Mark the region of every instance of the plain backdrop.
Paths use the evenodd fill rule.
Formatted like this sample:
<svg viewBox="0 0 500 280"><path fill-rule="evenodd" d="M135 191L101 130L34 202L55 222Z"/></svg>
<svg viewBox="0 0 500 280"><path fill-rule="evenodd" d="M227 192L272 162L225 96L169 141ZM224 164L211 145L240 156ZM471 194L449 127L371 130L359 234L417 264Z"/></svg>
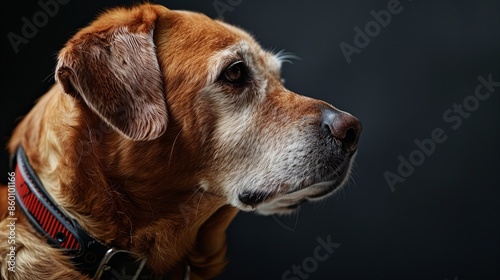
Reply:
<svg viewBox="0 0 500 280"><path fill-rule="evenodd" d="M389 0L375 1L252 1L248 0L184 1L155 1L173 9L196 10L213 18L220 17L251 32L265 48L277 51L283 49L301 58L283 66L283 76L289 89L301 94L324 100L357 116L364 123L352 181L336 195L321 203L304 205L296 215L289 217L258 216L250 213L241 213L228 228L228 255L230 262L226 270L218 279L330 279L500 279L500 147L500 87L489 87L494 91L480 100L474 95L482 77L500 82L500 1L400 1L398 13L385 18L384 26L374 24L374 14L388 7ZM23 17L29 20L42 9L37 1L5 1L2 14L1 133L3 147L19 119L52 84L57 52L76 30L85 26L104 9L118 5L131 5L130 1L66 1L53 16L37 18L40 26L35 34L19 45L17 54L7 34L22 35ZM337 247L319 261L314 253L321 240L329 240ZM8 156L2 151L0 163L3 183L6 179ZM445 139L432 147L428 140L437 128ZM404 174L391 189L384 175L388 172L394 175ZM346 59L339 45L355 47L356 41L360 47ZM413 169L397 170L402 161L413 161ZM369 42L355 34L368 26ZM301 266L302 273L293 275L293 265ZM427 150L422 152L416 142L427 143ZM488 89L484 86L479 93L486 94Z"/></svg>

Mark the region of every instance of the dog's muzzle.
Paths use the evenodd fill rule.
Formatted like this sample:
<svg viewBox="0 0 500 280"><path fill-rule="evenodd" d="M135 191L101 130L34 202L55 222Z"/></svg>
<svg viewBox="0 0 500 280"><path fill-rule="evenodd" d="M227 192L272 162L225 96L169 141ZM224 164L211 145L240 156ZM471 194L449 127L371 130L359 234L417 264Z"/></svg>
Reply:
<svg viewBox="0 0 500 280"><path fill-rule="evenodd" d="M295 209L300 204L306 201L320 199L330 194L345 181L348 175L352 159L357 150L357 146L362 128L360 121L355 117L348 113L329 107L325 107L321 112L321 120L318 128L320 137L328 142L338 150L338 154L344 155L342 159L334 160L333 169L338 171L335 175L326 174L322 174L320 179L307 184L303 184L287 193L275 193L264 191L244 191L238 194L238 200L245 205L249 206L259 211L259 207L267 208L266 203L273 206L269 208ZM324 155L327 157L335 157L335 155Z"/></svg>

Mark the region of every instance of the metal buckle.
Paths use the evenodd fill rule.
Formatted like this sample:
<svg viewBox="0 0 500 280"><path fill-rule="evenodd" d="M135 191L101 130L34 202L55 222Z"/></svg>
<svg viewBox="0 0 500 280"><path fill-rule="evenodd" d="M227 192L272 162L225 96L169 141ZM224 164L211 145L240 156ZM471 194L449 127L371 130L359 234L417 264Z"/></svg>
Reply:
<svg viewBox="0 0 500 280"><path fill-rule="evenodd" d="M190 278L191 268L189 264L186 264L185 270L184 273L183 280L189 280Z"/></svg>
<svg viewBox="0 0 500 280"><path fill-rule="evenodd" d="M93 280L100 280L103 275L108 274L112 274L114 278L112 279L117 279L138 280L142 273L146 263L147 259L143 259L139 261L134 257L132 253L126 250L119 250L115 248L110 248L106 253L104 257L100 263ZM124 275L118 270L126 268L123 264L126 262L130 262L129 267L132 265L137 267L135 273L132 275ZM186 264L183 277L183 280L190 280L191 268L189 264ZM112 259L117 257L121 257L123 262L121 267L114 267L112 263Z"/></svg>
<svg viewBox="0 0 500 280"><path fill-rule="evenodd" d="M93 279L98 280L106 273L120 273L117 267L113 267L112 260L115 257L120 257L121 254L126 256L121 256L124 261L129 261L134 262L132 263L138 267L133 275L127 275L127 279L134 280L138 279L146 263L146 259L142 259L138 263L136 258L134 258L131 252L124 250L119 250L114 248L110 248L106 253L99 266Z"/></svg>

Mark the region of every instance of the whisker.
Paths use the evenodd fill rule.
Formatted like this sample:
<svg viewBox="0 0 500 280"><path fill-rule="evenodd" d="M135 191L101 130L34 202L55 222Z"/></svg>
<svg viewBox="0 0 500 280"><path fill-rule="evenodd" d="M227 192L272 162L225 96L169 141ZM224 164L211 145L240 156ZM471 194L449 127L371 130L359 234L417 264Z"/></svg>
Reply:
<svg viewBox="0 0 500 280"><path fill-rule="evenodd" d="M176 136L172 145L167 166L167 170L170 167L173 155L174 148L178 138L180 135L182 131L182 129Z"/></svg>
<svg viewBox="0 0 500 280"><path fill-rule="evenodd" d="M195 216L199 215L198 214L198 212L201 202L201 201L206 190L200 187L199 189L201 188L203 191L201 194L199 199L198 202L196 209L196 213Z"/></svg>
<svg viewBox="0 0 500 280"><path fill-rule="evenodd" d="M204 191L202 187L200 186L198 186L198 187L186 201L186 202L183 203L186 204L197 194L200 189L203 190L204 193ZM193 188L197 185L190 187L189 189Z"/></svg>
<svg viewBox="0 0 500 280"><path fill-rule="evenodd" d="M275 57L282 63L288 63L293 64L292 60L301 60L301 58L293 53L289 52L287 52L283 49L274 54Z"/></svg>

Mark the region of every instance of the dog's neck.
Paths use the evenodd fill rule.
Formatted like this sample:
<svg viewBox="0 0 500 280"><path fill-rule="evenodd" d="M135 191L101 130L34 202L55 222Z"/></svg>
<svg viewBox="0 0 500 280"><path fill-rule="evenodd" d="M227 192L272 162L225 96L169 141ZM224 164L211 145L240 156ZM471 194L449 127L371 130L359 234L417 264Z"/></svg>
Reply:
<svg viewBox="0 0 500 280"><path fill-rule="evenodd" d="M11 154L18 145L23 146L33 167L48 191L61 206L95 237L114 246L132 251L143 257L147 257L152 267L160 273L167 273L187 258L204 263L207 257L220 257L221 267L225 246L223 240L226 227L238 211L226 205L222 197L205 192L197 182L183 181L176 178L193 178L189 176L178 176L185 173L195 174L199 166L195 163L175 162L175 159L190 158L189 150L176 140L180 131L174 127L158 140L145 142L134 142L125 138L106 125L78 100L61 92L56 84L38 103L15 130L12 139L19 139L8 144ZM50 112L51 119L44 117ZM27 132L27 127L36 129ZM63 135L55 135L56 130Z"/></svg>

